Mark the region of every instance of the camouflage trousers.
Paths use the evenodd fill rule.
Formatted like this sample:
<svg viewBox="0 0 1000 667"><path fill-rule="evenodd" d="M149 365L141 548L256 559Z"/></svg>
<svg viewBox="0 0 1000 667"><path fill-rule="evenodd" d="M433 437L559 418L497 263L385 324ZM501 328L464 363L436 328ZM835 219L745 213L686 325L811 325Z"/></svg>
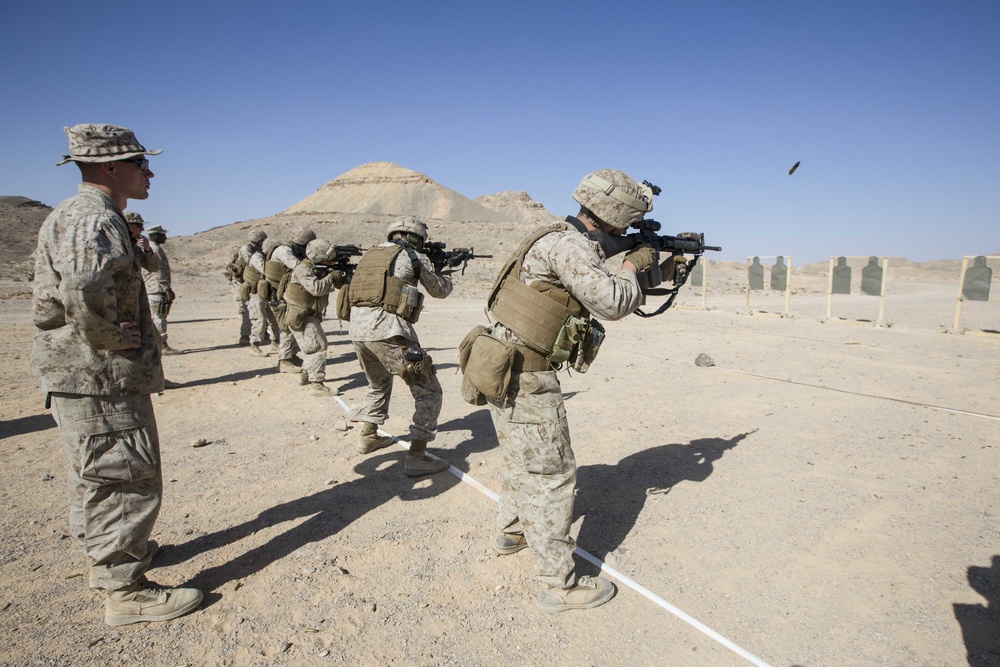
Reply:
<svg viewBox="0 0 1000 667"><path fill-rule="evenodd" d="M506 406L491 405L491 414L504 460L503 477L498 517L498 527L502 533L523 533L535 556L535 575L541 584L558 588L571 588L576 582L573 555L576 544L570 533L572 521L577 468L570 440L569 427L559 381L554 371L537 373L523 372L513 377Z"/></svg>
<svg viewBox="0 0 1000 667"><path fill-rule="evenodd" d="M326 335L318 318L310 316L304 319L300 330L289 329L290 336L301 351L303 356L302 370L308 373L309 382L325 382L325 374L326 354L328 346Z"/></svg>
<svg viewBox="0 0 1000 667"><path fill-rule="evenodd" d="M405 362L404 355L408 345L410 350L420 350L419 344L397 336L385 341L354 341L353 345L370 387L364 404L353 420L382 424L387 420L392 391L394 376L402 372ZM428 372L418 378L411 378L408 386L415 403L408 438L430 441L436 438L437 420L442 408L443 392L432 365Z"/></svg>
<svg viewBox="0 0 1000 667"><path fill-rule="evenodd" d="M240 284L234 281L230 283L232 293L237 305L237 315L241 322L240 327L240 338L249 338L251 330L251 324L248 307L248 303L240 298Z"/></svg>
<svg viewBox="0 0 1000 667"><path fill-rule="evenodd" d="M68 464L69 518L71 532L82 545L91 562L89 579L105 590L118 590L138 580L147 569L152 556L147 547L160 508L162 493L162 478L158 434L150 396L108 397L52 394L52 413L59 427Z"/></svg>
<svg viewBox="0 0 1000 667"><path fill-rule="evenodd" d="M279 360L291 360L300 349L294 337L289 333L280 336L279 343L279 349L278 354Z"/></svg>
<svg viewBox="0 0 1000 667"><path fill-rule="evenodd" d="M250 331L250 343L255 344L262 344L271 340L280 341L280 330L275 316L268 302L254 293L248 298L247 304L251 326Z"/></svg>
<svg viewBox="0 0 1000 667"><path fill-rule="evenodd" d="M152 294L148 296L151 318L154 326L159 333L162 344L164 347L168 346L167 339L167 316L158 314L162 309L162 305L165 300L165 296L161 294Z"/></svg>

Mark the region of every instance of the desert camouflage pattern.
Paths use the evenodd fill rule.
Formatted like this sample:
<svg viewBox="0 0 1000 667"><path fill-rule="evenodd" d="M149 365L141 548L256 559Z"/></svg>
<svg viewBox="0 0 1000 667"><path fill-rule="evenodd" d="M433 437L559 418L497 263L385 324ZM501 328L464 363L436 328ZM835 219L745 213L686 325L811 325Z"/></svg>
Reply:
<svg viewBox="0 0 1000 667"><path fill-rule="evenodd" d="M159 155L163 150L147 150L138 142L133 132L126 128L108 124L79 124L74 126L63 128L69 139L69 155L64 156L57 166L73 161L94 163L125 159L138 155Z"/></svg>
<svg viewBox="0 0 1000 667"><path fill-rule="evenodd" d="M151 271L143 271L142 280L146 285L146 294L165 294L170 287L170 261L160 244L150 241L149 247L159 264L157 268Z"/></svg>
<svg viewBox="0 0 1000 667"><path fill-rule="evenodd" d="M364 403L352 420L382 424L387 420L394 377L400 373L405 363L404 354L408 348L415 351L421 350L418 343L399 336L385 341L354 341L353 345L370 386ZM443 392L432 365L432 371L412 380L408 385L414 401L414 409L409 430L409 439L432 441L436 436L437 421L442 408ZM355 313L352 308L352 322Z"/></svg>
<svg viewBox="0 0 1000 667"><path fill-rule="evenodd" d="M351 310L349 334L352 340L366 342L385 341L398 336L419 345L416 332L412 324L400 316L385 311L381 308L364 306L354 306ZM450 277L436 274L433 265L424 253L414 252L420 263L420 272L419 283L429 295L435 298L445 298L451 294L453 287ZM399 278L409 285L416 286L418 282L408 252L399 252L393 265L393 275ZM389 247L395 245L387 242L377 247Z"/></svg>
<svg viewBox="0 0 1000 667"><path fill-rule="evenodd" d="M321 324L321 312L304 318L301 330L289 329L290 336L302 353L302 370L308 373L309 382L323 382L325 378L325 366L328 343ZM315 273L315 265L311 260L300 261L293 271L288 281L300 285L313 296L318 297L330 294L335 288L333 275L318 279Z"/></svg>
<svg viewBox="0 0 1000 667"><path fill-rule="evenodd" d="M573 193L573 199L589 210L603 221L619 229L626 229L631 225L642 220L645 214L653 210L653 192L648 186L638 184L630 175L615 169L599 169L584 177ZM603 188L611 188L611 194L606 193Z"/></svg>
<svg viewBox="0 0 1000 667"><path fill-rule="evenodd" d="M159 332L163 346L167 346L167 316L159 314L163 305L167 300L167 293L171 285L171 272L168 258L162 246L150 240L149 244L152 256L157 260L158 268L151 270L143 270L143 278L149 301L151 317L155 328Z"/></svg>
<svg viewBox="0 0 1000 667"><path fill-rule="evenodd" d="M33 322L37 328L32 351L32 370L44 391L97 396L141 395L163 391L163 376L158 347L134 245L121 212L112 198L93 186L82 184L77 195L61 203L48 217L41 227L35 257L35 277L32 307ZM135 321L141 332L141 346L134 349L124 349L120 322Z"/></svg>
<svg viewBox="0 0 1000 667"><path fill-rule="evenodd" d="M569 531L572 522L576 466L561 388L556 371L514 373L505 405L491 403L490 410L505 463L498 519L499 530L509 533L523 532L535 556L535 575L542 585L571 588L576 580L572 555L576 545ZM529 286L538 281L564 287L598 319L620 320L640 305L641 295L636 277L627 270L614 275L606 268L601 248L574 229L545 234L527 251L519 278ZM492 334L503 340L521 343L514 333L497 323Z"/></svg>
<svg viewBox="0 0 1000 667"><path fill-rule="evenodd" d="M278 341L280 336L280 330L275 316L268 302L253 291L247 301L247 305L250 321L250 343L255 344L260 344L270 340ZM265 255L261 252L254 252L247 263L263 275L264 269Z"/></svg>
<svg viewBox="0 0 1000 667"><path fill-rule="evenodd" d="M148 551L148 543L160 508L162 495L162 474L158 434L150 395L108 397L53 394L52 413L58 425L68 463L69 519L71 533L84 549L91 561L89 579L105 590L118 590L138 580L147 569L152 555Z"/></svg>
<svg viewBox="0 0 1000 667"><path fill-rule="evenodd" d="M276 248L271 256L271 261L280 262L290 270L292 270L296 267L300 260L295 256L291 248L287 245L281 245Z"/></svg>

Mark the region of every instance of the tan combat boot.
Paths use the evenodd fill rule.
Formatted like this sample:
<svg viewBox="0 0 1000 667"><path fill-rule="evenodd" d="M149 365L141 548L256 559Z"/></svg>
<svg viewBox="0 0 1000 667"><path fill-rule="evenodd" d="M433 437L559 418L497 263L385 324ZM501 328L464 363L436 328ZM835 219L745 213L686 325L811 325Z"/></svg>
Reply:
<svg viewBox="0 0 1000 667"><path fill-rule="evenodd" d="M404 469L404 474L408 476L417 476L433 474L449 469L450 463L443 459L430 459L425 456L425 452L427 444L427 440L412 439L409 450L405 458Z"/></svg>
<svg viewBox="0 0 1000 667"><path fill-rule="evenodd" d="M163 588L143 578L126 588L109 593L105 603L106 609L105 620L108 625L114 626L140 622L163 621L173 619L192 611L202 603L203 593L195 588Z"/></svg>
<svg viewBox="0 0 1000 667"><path fill-rule="evenodd" d="M516 553L528 547L527 541L523 533L502 533L496 537L493 547L496 552L501 555L508 555Z"/></svg>
<svg viewBox="0 0 1000 667"><path fill-rule="evenodd" d="M361 430L359 443L357 447L358 454L367 454L389 446L395 442L393 438L386 436L380 436L377 432L377 424L370 422L364 422Z"/></svg>
<svg viewBox="0 0 1000 667"><path fill-rule="evenodd" d="M294 364L291 360L281 359L278 363L278 368L279 372L288 373L299 373L300 371L299 367Z"/></svg>
<svg viewBox="0 0 1000 667"><path fill-rule="evenodd" d="M583 576L578 578L576 585L568 589L550 588L543 585L536 599L536 606L546 613L557 613L572 609L587 609L599 606L609 601L615 595L616 589L611 582L600 577Z"/></svg>
<svg viewBox="0 0 1000 667"><path fill-rule="evenodd" d="M259 344L255 343L251 343L249 351L251 355L261 357L266 357L270 355L260 348Z"/></svg>
<svg viewBox="0 0 1000 667"><path fill-rule="evenodd" d="M309 391L310 395L320 397L331 397L339 395L339 390L332 388L321 382L311 382Z"/></svg>
<svg viewBox="0 0 1000 667"><path fill-rule="evenodd" d="M298 384L301 386L306 386L310 384L308 375L308 371L304 370L299 371Z"/></svg>

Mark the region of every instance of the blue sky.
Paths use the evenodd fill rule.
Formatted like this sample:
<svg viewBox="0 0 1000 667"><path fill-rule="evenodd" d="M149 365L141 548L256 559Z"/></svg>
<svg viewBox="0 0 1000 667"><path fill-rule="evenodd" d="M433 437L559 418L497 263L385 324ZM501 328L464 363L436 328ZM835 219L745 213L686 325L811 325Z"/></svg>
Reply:
<svg viewBox="0 0 1000 667"><path fill-rule="evenodd" d="M422 173L471 198L504 190L524 190L558 216L577 210L569 194L583 175L596 168L617 167L663 187L653 213L667 232L704 231L709 243L725 248L714 257L741 261L748 255L791 255L796 265L842 254L905 256L918 262L1000 251L1000 2L707 1L701 2L294 2L6 2L0 56L0 194L26 196L54 205L75 192L79 171L53 165L68 148L63 125L103 121L130 127L148 148L160 148L150 198L132 207L178 235L277 213L309 195L324 183L365 162L390 161Z"/></svg>

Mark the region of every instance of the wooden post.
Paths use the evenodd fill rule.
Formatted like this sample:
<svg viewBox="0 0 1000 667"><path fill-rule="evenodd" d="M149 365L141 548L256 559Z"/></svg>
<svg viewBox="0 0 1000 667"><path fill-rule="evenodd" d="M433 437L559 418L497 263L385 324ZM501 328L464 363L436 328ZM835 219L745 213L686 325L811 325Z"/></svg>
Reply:
<svg viewBox="0 0 1000 667"><path fill-rule="evenodd" d="M745 292L746 300L746 311L748 315L752 315L752 311L750 309L750 277L751 259L749 256L747 259L746 286Z"/></svg>
<svg viewBox="0 0 1000 667"><path fill-rule="evenodd" d="M828 298L827 311L827 321L832 320L832 308L833 290L835 258L831 256L829 264Z"/></svg>
<svg viewBox="0 0 1000 667"><path fill-rule="evenodd" d="M880 300L878 317L876 325L880 327L885 326L884 315L884 311L886 291L888 271L888 257L883 257L882 278L880 289Z"/></svg>
<svg viewBox="0 0 1000 667"><path fill-rule="evenodd" d="M790 300L792 276L792 256L787 256L786 290L785 291L785 311L784 313L785 317L790 317Z"/></svg>
<svg viewBox="0 0 1000 667"><path fill-rule="evenodd" d="M960 322L963 300L964 281L968 267L969 257L965 256L963 260L959 285L953 330L955 334L960 332Z"/></svg>

